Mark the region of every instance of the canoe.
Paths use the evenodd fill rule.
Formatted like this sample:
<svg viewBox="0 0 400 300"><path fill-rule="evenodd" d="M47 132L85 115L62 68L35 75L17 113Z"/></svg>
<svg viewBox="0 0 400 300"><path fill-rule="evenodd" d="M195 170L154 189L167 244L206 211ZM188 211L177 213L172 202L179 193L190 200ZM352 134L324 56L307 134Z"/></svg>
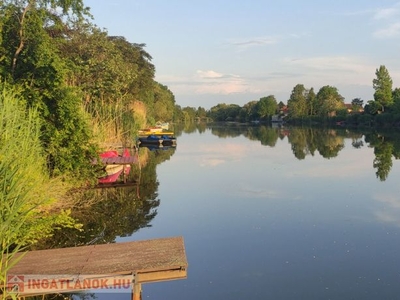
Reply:
<svg viewBox="0 0 400 300"><path fill-rule="evenodd" d="M125 177L126 176L130 173L131 167L129 164L107 164L104 169L106 173L106 175L100 178L98 178L98 183L111 183L116 182L121 175L122 173ZM117 157L119 156L118 151L114 150L110 150L104 152L100 154L100 157L103 158ZM124 149L122 155L120 156L125 157L129 157L130 153L128 149Z"/></svg>

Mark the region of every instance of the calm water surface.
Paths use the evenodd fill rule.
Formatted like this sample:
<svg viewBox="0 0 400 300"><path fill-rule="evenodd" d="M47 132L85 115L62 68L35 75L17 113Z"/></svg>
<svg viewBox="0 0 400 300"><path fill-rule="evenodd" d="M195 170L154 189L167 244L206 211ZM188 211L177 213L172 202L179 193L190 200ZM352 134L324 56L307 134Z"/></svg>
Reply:
<svg viewBox="0 0 400 300"><path fill-rule="evenodd" d="M400 299L400 206L399 161L393 159L389 174L379 178L375 167L377 150L368 143L363 135L357 138L339 137L333 132L323 151L313 150L313 155L299 149L300 142L294 146L293 141L297 138L289 129L280 131L281 137L270 143L248 138L241 134L217 136L218 130L207 129L203 132L183 133L178 139L176 151L170 159L157 166L159 204L157 216L153 219L149 228L140 229L131 236L117 239L118 242L177 236L184 237L189 266L188 279L143 285L143 299L230 299L271 299L275 300L308 299ZM115 299L129 299L130 294L111 295ZM99 299L111 298L110 294L100 294Z"/></svg>

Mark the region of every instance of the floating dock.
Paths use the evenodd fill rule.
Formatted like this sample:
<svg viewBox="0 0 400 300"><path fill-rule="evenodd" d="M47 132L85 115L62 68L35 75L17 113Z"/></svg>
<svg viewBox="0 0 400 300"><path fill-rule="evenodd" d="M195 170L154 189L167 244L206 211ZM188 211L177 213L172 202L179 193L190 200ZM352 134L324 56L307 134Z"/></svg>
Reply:
<svg viewBox="0 0 400 300"><path fill-rule="evenodd" d="M125 288L132 293L132 299L137 300L141 299L141 284L162 281L182 279L186 279L188 265L185 252L183 237L173 237L141 241L76 247L33 251L25 253L13 267L8 274L7 286L17 288L18 297L36 295L76 292L95 288L110 289L118 289ZM54 284L50 286L49 282Z"/></svg>

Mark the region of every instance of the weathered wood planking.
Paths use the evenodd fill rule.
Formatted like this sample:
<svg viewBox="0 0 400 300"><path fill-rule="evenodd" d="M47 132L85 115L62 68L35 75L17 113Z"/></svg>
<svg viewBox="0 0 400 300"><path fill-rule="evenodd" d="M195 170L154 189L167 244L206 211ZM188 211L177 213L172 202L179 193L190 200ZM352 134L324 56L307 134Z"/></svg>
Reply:
<svg viewBox="0 0 400 300"><path fill-rule="evenodd" d="M138 162L138 160L137 156L133 156L125 157L119 156L117 157L112 157L102 158L101 160L103 164L133 164Z"/></svg>
<svg viewBox="0 0 400 300"><path fill-rule="evenodd" d="M39 288L31 289L29 283L24 282L24 288L18 292L18 296L22 296L72 292L83 290L75 285L79 280L90 279L110 283L111 288L116 288L111 284L125 279L131 282L132 300L141 300L141 284L160 281L183 279L187 278L187 260L182 236L158 239L120 243L45 250L34 251L25 253L17 264L10 269L9 276L42 276L49 281L60 279L64 282L68 280L69 284L60 284L54 289Z"/></svg>
<svg viewBox="0 0 400 300"><path fill-rule="evenodd" d="M187 261L185 251L183 237L174 237L170 238L165 238L141 241L76 247L33 251L27 252L17 264L10 270L9 274L30 274L32 275L65 274L129 274L164 271L179 269L186 269L187 265Z"/></svg>

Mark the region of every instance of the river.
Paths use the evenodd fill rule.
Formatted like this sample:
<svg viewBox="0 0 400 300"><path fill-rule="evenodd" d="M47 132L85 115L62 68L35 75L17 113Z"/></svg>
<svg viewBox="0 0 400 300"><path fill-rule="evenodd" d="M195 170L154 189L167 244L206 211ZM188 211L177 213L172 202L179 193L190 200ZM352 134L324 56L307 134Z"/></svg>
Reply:
<svg viewBox="0 0 400 300"><path fill-rule="evenodd" d="M337 299L398 299L400 278L400 162L395 158L399 152L400 137L395 133L357 132L340 128L327 130L316 129L231 126L204 127L183 131L177 137L177 147L169 158L156 166L157 190L151 201L159 200L154 215L145 226L139 226L131 233L118 236L115 241L120 242L176 236L183 236L189 265L187 279L143 285L143 299L233 300L240 299L306 300ZM130 295L97 293L98 299L130 299Z"/></svg>

